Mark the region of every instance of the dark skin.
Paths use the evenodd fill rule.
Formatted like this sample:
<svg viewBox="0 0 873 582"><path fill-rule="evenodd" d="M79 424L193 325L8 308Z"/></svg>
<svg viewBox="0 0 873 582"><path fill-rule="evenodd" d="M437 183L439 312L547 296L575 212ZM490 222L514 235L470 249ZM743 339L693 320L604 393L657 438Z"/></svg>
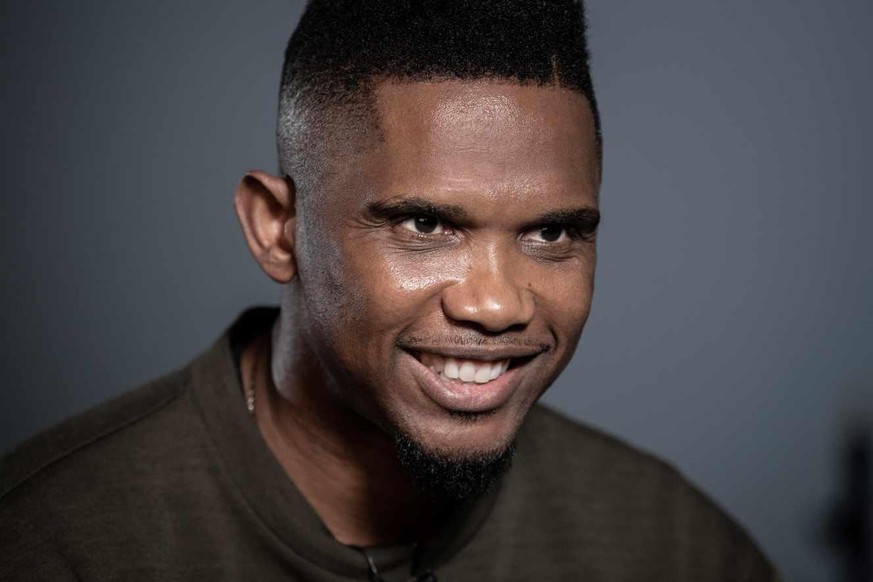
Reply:
<svg viewBox="0 0 873 582"><path fill-rule="evenodd" d="M361 546L422 539L433 525L437 502L423 494L398 463L393 438L401 432L431 452L458 459L498 453L509 445L530 408L569 362L589 313L594 283L599 175L593 118L584 96L567 89L485 81L384 82L375 91L382 138L333 164L319 192L297 193L290 180L253 170L236 189L236 208L249 247L266 274L284 285L281 314L271 335L254 342L243 352L243 376L256 390L256 419L269 448L339 542ZM451 356L484 378L448 379L438 373ZM484 379L503 364L509 368L493 380Z"/></svg>

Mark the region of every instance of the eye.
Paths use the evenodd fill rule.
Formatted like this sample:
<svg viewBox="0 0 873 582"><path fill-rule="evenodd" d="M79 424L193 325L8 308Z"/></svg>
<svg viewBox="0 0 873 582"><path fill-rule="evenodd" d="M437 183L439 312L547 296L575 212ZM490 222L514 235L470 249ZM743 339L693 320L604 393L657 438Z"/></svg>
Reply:
<svg viewBox="0 0 873 582"><path fill-rule="evenodd" d="M561 225L548 225L536 228L526 233L523 238L535 241L533 242L550 243L563 242L568 238L567 229Z"/></svg>
<svg viewBox="0 0 873 582"><path fill-rule="evenodd" d="M443 232L445 228L440 220L435 217L427 215L417 215L406 219L401 222L399 225L408 230L418 234L438 234Z"/></svg>

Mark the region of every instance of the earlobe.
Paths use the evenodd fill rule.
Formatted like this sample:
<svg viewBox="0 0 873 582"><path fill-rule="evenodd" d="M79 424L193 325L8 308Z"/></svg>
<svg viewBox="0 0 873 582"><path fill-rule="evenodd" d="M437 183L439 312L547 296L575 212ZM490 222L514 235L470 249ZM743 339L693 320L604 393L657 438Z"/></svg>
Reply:
<svg viewBox="0 0 873 582"><path fill-rule="evenodd" d="M293 182L289 179L274 176L255 169L246 174L237 187L234 202L236 212L247 244L254 258L265 272L277 282L288 283L296 273L296 263L294 253L294 234L296 223L296 200Z"/></svg>

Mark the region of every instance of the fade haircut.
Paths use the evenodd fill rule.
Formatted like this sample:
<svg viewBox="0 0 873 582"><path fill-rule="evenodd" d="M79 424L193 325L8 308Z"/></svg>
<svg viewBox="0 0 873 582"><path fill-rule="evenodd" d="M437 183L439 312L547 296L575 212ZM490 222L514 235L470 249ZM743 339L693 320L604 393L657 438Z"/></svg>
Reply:
<svg viewBox="0 0 873 582"><path fill-rule="evenodd" d="M567 88L582 94L587 99L595 122L598 162L602 156L600 120L589 68L584 10L582 0L310 0L286 49L280 91L277 136L280 172L292 177L304 202L308 191L317 188L318 178L328 172L337 147L350 147L360 135L379 136L373 92L379 81L477 80L482 79Z"/></svg>

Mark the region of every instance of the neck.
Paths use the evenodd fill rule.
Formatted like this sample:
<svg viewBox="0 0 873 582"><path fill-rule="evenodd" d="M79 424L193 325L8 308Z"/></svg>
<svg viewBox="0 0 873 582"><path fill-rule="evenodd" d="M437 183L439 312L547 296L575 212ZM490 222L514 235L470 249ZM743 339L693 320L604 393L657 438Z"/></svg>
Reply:
<svg viewBox="0 0 873 582"><path fill-rule="evenodd" d="M423 538L429 528L437 509L418 489L399 463L393 439L381 429L336 399L324 373L315 363L316 357L308 352L280 316L273 333L252 341L243 352L241 365L246 391L255 390L254 413L261 433L275 457L336 539L347 545L366 546L415 541Z"/></svg>

